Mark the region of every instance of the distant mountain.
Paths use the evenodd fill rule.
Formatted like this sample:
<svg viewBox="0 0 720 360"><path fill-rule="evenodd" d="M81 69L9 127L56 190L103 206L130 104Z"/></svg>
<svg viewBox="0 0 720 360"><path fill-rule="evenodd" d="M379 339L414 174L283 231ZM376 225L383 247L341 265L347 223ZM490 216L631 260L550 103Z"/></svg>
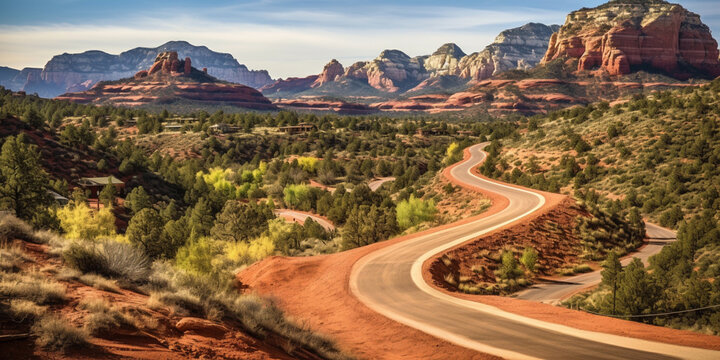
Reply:
<svg viewBox="0 0 720 360"><path fill-rule="evenodd" d="M53 97L69 91L86 90L99 81L110 80L116 80L133 76L136 72L147 68L152 65L157 54L166 51L174 51L178 53L180 58L191 57L198 68L207 68L207 73L222 80L258 88L273 82L266 70L248 70L247 66L240 64L231 54L215 52L204 46L196 46L184 41L172 41L155 48L148 48L138 47L116 55L94 50L76 54L70 54L66 53L54 56L45 66L42 70L39 78L26 79L21 89L29 93L37 93L44 97ZM19 90L15 81L11 89Z"/></svg>
<svg viewBox="0 0 720 360"><path fill-rule="evenodd" d="M173 106L190 107L219 106L232 106L260 110L272 110L276 107L258 91L248 86L222 81L192 66L195 62L188 57L181 59L176 51L167 51L156 55L155 61L148 65L148 70L141 70L129 78L112 81L103 81L98 83L89 90L63 94L58 99L82 103L88 103L100 105L137 106L158 106L169 107Z"/></svg>
<svg viewBox="0 0 720 360"><path fill-rule="evenodd" d="M532 68L540 62L547 48L551 35L558 29L559 25L548 26L531 22L520 27L502 31L493 42L482 51L467 55L458 45L451 43L444 44L431 55L411 57L399 50L384 50L373 60L356 62L340 72L340 63L334 61L325 66L324 74L281 80L260 89L264 94L277 97L285 97L313 95L397 97L407 92L418 93L432 91L455 91L463 89L471 81L479 81L508 70ZM332 72L332 76L322 75L327 73L329 68Z"/></svg>

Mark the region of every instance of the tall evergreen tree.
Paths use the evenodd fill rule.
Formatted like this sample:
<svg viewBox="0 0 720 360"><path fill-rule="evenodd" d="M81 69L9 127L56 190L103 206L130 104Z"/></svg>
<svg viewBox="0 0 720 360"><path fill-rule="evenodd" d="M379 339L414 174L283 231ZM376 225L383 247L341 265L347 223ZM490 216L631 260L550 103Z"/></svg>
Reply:
<svg viewBox="0 0 720 360"><path fill-rule="evenodd" d="M48 175L42 168L40 164L40 154L36 147L25 143L25 135L9 136L4 143L0 155L0 207L12 210L18 218L32 222L38 226L46 226L50 218L48 209L52 204L52 199L47 191L50 183Z"/></svg>

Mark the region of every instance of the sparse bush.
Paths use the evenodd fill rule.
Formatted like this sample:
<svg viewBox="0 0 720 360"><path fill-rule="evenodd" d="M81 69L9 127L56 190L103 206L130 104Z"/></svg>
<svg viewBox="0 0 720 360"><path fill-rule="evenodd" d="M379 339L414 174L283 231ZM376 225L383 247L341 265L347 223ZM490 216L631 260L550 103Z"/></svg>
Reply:
<svg viewBox="0 0 720 360"><path fill-rule="evenodd" d="M138 283L146 281L150 271L150 262L140 249L128 244L109 240L100 243L75 241L69 244L63 251L63 257L67 265L84 273L93 273L113 278L120 278L131 282Z"/></svg>
<svg viewBox="0 0 720 360"><path fill-rule="evenodd" d="M128 317L115 307L111 306L108 302L102 299L89 299L83 301L79 304L79 308L88 311L89 315L85 319L84 329L91 334L96 335L104 334L113 329L125 326L132 326L132 322Z"/></svg>
<svg viewBox="0 0 720 360"><path fill-rule="evenodd" d="M40 320L32 327L31 332L36 338L36 344L41 347L51 350L58 350L62 351L68 348L76 346L81 346L87 344L88 335L86 331L75 327L71 325L65 320L52 316L46 316Z"/></svg>
<svg viewBox="0 0 720 360"><path fill-rule="evenodd" d="M9 313L13 320L19 322L24 322L27 320L34 320L38 318L44 314L47 308L47 307L38 305L32 301L20 299L14 299L10 301L9 308Z"/></svg>
<svg viewBox="0 0 720 360"><path fill-rule="evenodd" d="M66 288L61 284L46 279L44 275L39 273L21 274L4 274L0 273L0 295L12 298L30 300L39 304L55 304L64 302L66 299Z"/></svg>

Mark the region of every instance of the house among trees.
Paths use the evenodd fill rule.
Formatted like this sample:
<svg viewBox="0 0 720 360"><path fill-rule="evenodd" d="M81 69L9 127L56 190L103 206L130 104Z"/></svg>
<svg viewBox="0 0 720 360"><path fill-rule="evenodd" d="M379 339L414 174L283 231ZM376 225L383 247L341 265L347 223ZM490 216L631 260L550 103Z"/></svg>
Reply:
<svg viewBox="0 0 720 360"><path fill-rule="evenodd" d="M292 135L293 134L306 133L311 131L315 129L316 128L314 124L308 123L302 123L293 126L289 126L279 127L280 132L284 132Z"/></svg>
<svg viewBox="0 0 720 360"><path fill-rule="evenodd" d="M89 190L91 198L96 198L106 185L111 184L115 187L117 193L119 193L123 190L125 186L124 182L111 175L107 177L84 177L79 180L78 183L79 186L84 189Z"/></svg>
<svg viewBox="0 0 720 360"><path fill-rule="evenodd" d="M211 133L221 134L228 133L233 133L239 131L239 129L241 128L232 126L226 123L218 123L220 124L215 124L210 126L207 130Z"/></svg>

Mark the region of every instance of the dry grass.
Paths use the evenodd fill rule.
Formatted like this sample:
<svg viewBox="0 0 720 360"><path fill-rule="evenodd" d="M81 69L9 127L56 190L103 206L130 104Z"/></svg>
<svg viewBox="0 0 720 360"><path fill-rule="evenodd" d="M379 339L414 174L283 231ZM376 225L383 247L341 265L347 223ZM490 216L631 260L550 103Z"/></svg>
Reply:
<svg viewBox="0 0 720 360"><path fill-rule="evenodd" d="M86 241L76 241L67 245L63 251L63 258L67 265L84 273L92 273L122 279L130 282L139 283L147 281L150 270L150 261L141 250L129 244L121 243L113 241L107 241L98 243Z"/></svg>
<svg viewBox="0 0 720 360"><path fill-rule="evenodd" d="M121 291L116 281L108 279L96 274L83 274L74 269L67 268L63 268L57 276L58 279L66 281L72 281L70 280L78 281L84 284L95 288L101 290L116 293L120 293Z"/></svg>
<svg viewBox="0 0 720 360"><path fill-rule="evenodd" d="M88 334L86 330L74 327L65 320L54 316L46 316L38 321L31 329L32 334L36 337L36 344L41 347L49 350L62 351L68 348L76 346L81 346L87 344Z"/></svg>
<svg viewBox="0 0 720 360"><path fill-rule="evenodd" d="M32 272L28 274L14 274L0 273L0 295L12 298L29 300L39 304L57 304L66 301L66 288L62 284L46 279L43 274Z"/></svg>
<svg viewBox="0 0 720 360"><path fill-rule="evenodd" d="M9 272L16 272L20 270L20 266L25 262L31 260L26 255L19 243L15 242L0 240L0 271Z"/></svg>
<svg viewBox="0 0 720 360"><path fill-rule="evenodd" d="M8 308L10 316L17 322L23 322L33 320L39 318L46 312L47 308L46 306L40 306L33 302L28 300L16 299L11 300Z"/></svg>
<svg viewBox="0 0 720 360"><path fill-rule="evenodd" d="M89 315L85 319L84 329L94 335L107 334L111 330L125 326L133 326L133 321L115 306L111 306L107 301L99 298L83 300L79 305L80 309L88 311Z"/></svg>

